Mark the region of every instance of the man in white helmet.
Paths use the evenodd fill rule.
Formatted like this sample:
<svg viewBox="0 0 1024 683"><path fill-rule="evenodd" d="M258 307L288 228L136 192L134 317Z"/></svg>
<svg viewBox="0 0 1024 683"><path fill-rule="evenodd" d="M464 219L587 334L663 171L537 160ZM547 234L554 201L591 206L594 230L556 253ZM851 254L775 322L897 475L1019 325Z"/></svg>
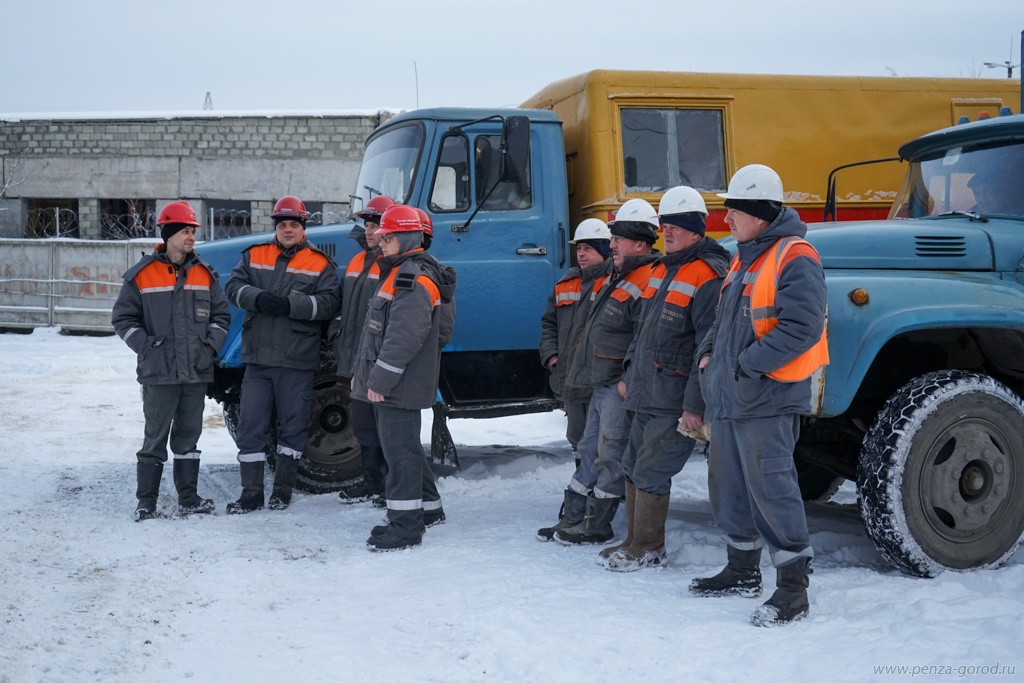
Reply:
<svg viewBox="0 0 1024 683"><path fill-rule="evenodd" d="M700 597L732 596L759 597L762 591L760 568L761 548L767 544L777 573L777 591L751 615L754 625L769 626L802 619L810 612L807 591L810 560L813 556L793 457L802 415L809 412L811 399L810 375L829 361L825 339L826 287L821 263L813 247L803 239L808 229L792 208L783 206L782 180L771 168L755 164L736 171L725 194L726 221L738 246L721 291L716 322L697 350L707 419L712 427L709 458L709 495L713 513L727 543L727 566L716 576L692 580L689 591Z"/></svg>
<svg viewBox="0 0 1024 683"><path fill-rule="evenodd" d="M572 360L589 305L589 296L596 280L611 271L610 248L611 234L605 222L595 218L588 218L580 223L570 244L574 244L578 266L569 268L555 286L541 320L542 330L540 345L541 362L550 372L551 387L557 398L564 400L568 421L566 436L575 454L583 429L585 418L585 405L589 398L589 392L568 398L564 395L566 371Z"/></svg>
<svg viewBox="0 0 1024 683"><path fill-rule="evenodd" d="M634 414L623 459L627 536L621 544L603 549L600 554L609 570L624 572L662 564L666 558L665 532L672 478L681 471L696 442L678 431L679 424L696 431L703 423L704 408L694 350L713 325L721 282L729 263L729 253L715 241L705 237L707 210L700 192L684 185L667 190L659 204L659 215L666 253L655 267L651 283L654 292L646 304L641 328L627 355L628 365L622 386L626 409Z"/></svg>
<svg viewBox="0 0 1024 683"><path fill-rule="evenodd" d="M645 200L634 199L625 202L610 225L613 272L599 281L591 296L592 300L579 345L566 379L567 388L588 388L592 391L583 435L579 444L580 463L569 484L561 527L554 532L554 538L563 544L585 544L604 543L614 538L611 523L624 492L622 457L629 434L629 418L620 389L627 352L640 325L644 300L648 292L656 258L651 249L657 240L659 223L655 209ZM580 509L582 502L583 514L577 521L567 515Z"/></svg>

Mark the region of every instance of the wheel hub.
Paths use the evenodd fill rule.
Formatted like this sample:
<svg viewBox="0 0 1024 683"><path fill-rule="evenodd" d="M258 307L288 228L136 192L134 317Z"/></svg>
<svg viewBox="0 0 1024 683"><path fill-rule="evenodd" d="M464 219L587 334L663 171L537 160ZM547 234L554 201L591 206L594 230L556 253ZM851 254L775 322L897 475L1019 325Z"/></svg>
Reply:
<svg viewBox="0 0 1024 683"><path fill-rule="evenodd" d="M932 525L940 533L949 538L956 540L983 530L993 523L1005 498L1007 486L999 486L999 473L1005 471L1007 458L993 440L991 433L981 424L968 424L950 432L937 442L934 450L934 469L928 489L933 516Z"/></svg>

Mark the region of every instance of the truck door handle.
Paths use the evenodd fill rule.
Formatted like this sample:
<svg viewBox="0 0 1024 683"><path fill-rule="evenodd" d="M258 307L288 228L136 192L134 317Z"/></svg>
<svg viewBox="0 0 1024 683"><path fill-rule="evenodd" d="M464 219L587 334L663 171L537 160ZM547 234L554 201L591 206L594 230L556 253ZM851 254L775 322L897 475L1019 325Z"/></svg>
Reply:
<svg viewBox="0 0 1024 683"><path fill-rule="evenodd" d="M543 247L521 247L516 249L516 254L521 255L547 255L547 248L542 246Z"/></svg>

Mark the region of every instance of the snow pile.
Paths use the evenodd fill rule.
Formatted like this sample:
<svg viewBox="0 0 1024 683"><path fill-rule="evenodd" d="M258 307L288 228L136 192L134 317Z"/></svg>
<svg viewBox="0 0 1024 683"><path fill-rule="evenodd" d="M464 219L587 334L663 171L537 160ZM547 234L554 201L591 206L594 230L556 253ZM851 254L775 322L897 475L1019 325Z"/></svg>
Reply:
<svg viewBox="0 0 1024 683"><path fill-rule="evenodd" d="M200 493L217 501L217 516L134 522L134 455L142 436L141 404L132 354L116 337L66 337L44 328L29 335L0 334L0 371L5 392L0 417L0 549L0 683L31 681L340 681L576 681L901 680L929 673L944 679L999 680L982 667L997 667L1005 674L1023 675L1024 567L1019 553L1002 570L913 579L887 566L864 534L849 483L832 502L808 509L815 557L809 619L782 629L757 629L747 622L758 601L740 598L698 599L686 594L690 578L718 570L725 554L707 502L704 459L696 456L675 480L668 527L669 567L628 574L610 573L596 564L597 547L571 548L535 540L534 531L553 522L572 467L561 414L450 423L464 468L439 472L448 523L429 530L419 549L387 554L369 553L364 541L382 514L368 505L342 506L334 495L298 495L290 510L228 517L222 508L240 492L235 453L216 404L208 404ZM159 506L169 511L175 500L168 467Z"/></svg>

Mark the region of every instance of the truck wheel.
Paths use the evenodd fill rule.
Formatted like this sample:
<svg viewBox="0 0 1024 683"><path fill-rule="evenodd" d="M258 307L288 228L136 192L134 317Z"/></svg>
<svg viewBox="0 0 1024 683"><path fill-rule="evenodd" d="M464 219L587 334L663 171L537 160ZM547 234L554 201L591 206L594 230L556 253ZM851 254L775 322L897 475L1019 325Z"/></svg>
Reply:
<svg viewBox="0 0 1024 683"><path fill-rule="evenodd" d="M887 401L865 438L858 466L858 494L860 510L869 536L886 559L907 573L931 578L945 569L966 570L997 567L1009 558L1024 538L1024 401L1012 391L989 376L958 370L944 370L923 375L906 384Z"/></svg>
<svg viewBox="0 0 1024 683"><path fill-rule="evenodd" d="M320 373L314 380L313 403L307 444L299 464L296 489L312 493L326 493L339 490L344 482L361 476L361 451L352 431L349 390L347 382L333 373ZM223 412L225 423L230 435L235 438L239 417L239 403L223 403ZM277 447L277 420L275 415L268 430L267 459L269 467L274 470Z"/></svg>

